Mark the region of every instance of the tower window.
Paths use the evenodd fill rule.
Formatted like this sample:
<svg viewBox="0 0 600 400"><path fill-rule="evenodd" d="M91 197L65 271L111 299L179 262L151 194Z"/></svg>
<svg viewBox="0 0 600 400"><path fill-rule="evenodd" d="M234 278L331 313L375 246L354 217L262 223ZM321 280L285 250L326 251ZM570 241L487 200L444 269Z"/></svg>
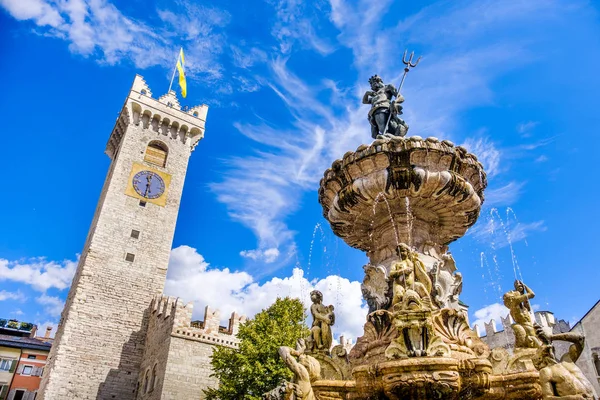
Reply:
<svg viewBox="0 0 600 400"><path fill-rule="evenodd" d="M167 146L163 143L159 141L151 141L146 148L146 152L144 157L144 161L163 167L166 165L167 156L168 154L168 150Z"/></svg>
<svg viewBox="0 0 600 400"><path fill-rule="evenodd" d="M144 207L146 206L146 202L142 200L141 201L140 199L139 206Z"/></svg>
<svg viewBox="0 0 600 400"><path fill-rule="evenodd" d="M135 255L131 253L127 253L125 259L125 260L129 262L133 262L135 257Z"/></svg>
<svg viewBox="0 0 600 400"><path fill-rule="evenodd" d="M140 231L136 230L132 230L131 233L131 238L138 239L139 239Z"/></svg>

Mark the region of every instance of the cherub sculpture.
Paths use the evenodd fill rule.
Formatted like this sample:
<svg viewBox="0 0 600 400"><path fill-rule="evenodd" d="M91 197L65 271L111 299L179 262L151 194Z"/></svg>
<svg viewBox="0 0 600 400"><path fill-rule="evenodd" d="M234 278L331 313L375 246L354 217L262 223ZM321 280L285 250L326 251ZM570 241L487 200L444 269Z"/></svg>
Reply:
<svg viewBox="0 0 600 400"><path fill-rule="evenodd" d="M537 337L532 318L529 300L535 297L535 293L520 280L515 280L514 284L515 290L507 292L503 297L504 304L510 311L510 315L515 322L512 327L515 335L515 348L535 348L540 346L541 342Z"/></svg>
<svg viewBox="0 0 600 400"><path fill-rule="evenodd" d="M333 340L331 327L335 322L334 308L332 305L326 306L322 304L323 296L321 292L317 290L311 291L311 300L313 303L310 309L313 319L311 330L311 344L310 349L313 351L321 350L327 352L330 350Z"/></svg>
<svg viewBox="0 0 600 400"><path fill-rule="evenodd" d="M398 116L402 114L402 108L401 103L404 102L404 98L393 85L385 85L382 80L377 74L368 79L372 90L365 92L362 101L363 104L371 104L371 109L368 115L368 119L371 125L371 134L374 140L378 135L389 136L405 136L409 126ZM394 96L397 99L393 100Z"/></svg>
<svg viewBox="0 0 600 400"><path fill-rule="evenodd" d="M546 335L542 327L536 326L536 333L542 344L538 349L533 359L534 366L539 370L539 377L542 390L543 400L597 400L598 398L592 385L575 363L583 351L584 345L584 337L572 332L550 335ZM573 343L570 347L568 352L560 362L556 361L552 342L555 340L567 341Z"/></svg>

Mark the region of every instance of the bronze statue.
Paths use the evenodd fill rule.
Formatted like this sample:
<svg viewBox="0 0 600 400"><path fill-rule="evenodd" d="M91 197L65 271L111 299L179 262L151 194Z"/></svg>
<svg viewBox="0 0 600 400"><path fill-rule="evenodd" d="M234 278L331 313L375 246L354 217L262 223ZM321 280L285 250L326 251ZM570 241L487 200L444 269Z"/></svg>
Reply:
<svg viewBox="0 0 600 400"><path fill-rule="evenodd" d="M313 321L311 329L311 344L310 349L313 351L322 350L328 352L331 347L333 339L331 327L335 322L334 308L332 305L326 306L322 304L323 296L321 292L317 290L310 292L312 304L310 310L313 317Z"/></svg>
<svg viewBox="0 0 600 400"><path fill-rule="evenodd" d="M320 378L320 365L318 361L310 355L304 354L305 347L303 339L299 339L296 350L286 346L281 346L278 352L288 367L294 374L294 382L287 384L287 392L285 396L285 400L317 400L312 389L311 382Z"/></svg>
<svg viewBox="0 0 600 400"><path fill-rule="evenodd" d="M379 135L405 136L409 126L401 119L397 116L402 115L402 106L400 105L404 100L404 98L393 85L385 85L382 80L377 74L368 79L372 90L365 92L362 101L363 104L371 104L371 109L368 115L368 119L371 125L371 135L374 140ZM396 96L396 100L392 99Z"/></svg>
<svg viewBox="0 0 600 400"><path fill-rule="evenodd" d="M432 288L432 283L427 273L425 265L418 258L417 253L411 251L407 244L401 243L396 247L396 252L400 259L392 263L390 271L389 277L392 282L393 293L392 306L402 302L405 292L409 289L417 293L423 303L430 306L430 296Z"/></svg>
<svg viewBox="0 0 600 400"><path fill-rule="evenodd" d="M537 337L541 340L542 344L538 349L533 360L534 365L539 371L539 377L542 390L543 400L583 400L587 399L594 400L598 398L592 385L575 363L583 351L584 345L584 337L578 334L572 332L550 335L546 335L541 327L537 325L536 330ZM567 341L572 343L567 354L565 354L560 362L556 361L552 342L555 340Z"/></svg>
<svg viewBox="0 0 600 400"><path fill-rule="evenodd" d="M514 284L515 290L507 292L503 297L504 304L509 310L511 316L515 323L512 326L515 337L515 348L535 348L540 346L541 342L537 337L532 318L529 300L535 297L535 293L520 280L515 280Z"/></svg>

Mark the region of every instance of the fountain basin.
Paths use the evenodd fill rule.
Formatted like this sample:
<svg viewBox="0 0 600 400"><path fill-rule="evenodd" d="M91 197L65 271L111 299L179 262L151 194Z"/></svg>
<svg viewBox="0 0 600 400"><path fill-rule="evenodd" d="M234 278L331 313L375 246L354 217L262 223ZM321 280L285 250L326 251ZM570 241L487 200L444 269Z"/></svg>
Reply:
<svg viewBox="0 0 600 400"><path fill-rule="evenodd" d="M464 235L467 229L475 223L478 217L487 181L483 167L474 155L448 141L440 141L434 138L411 137L407 139L396 138L375 140L370 146L362 145L354 152L347 152L342 159L334 161L331 168L326 171L320 184L319 199L325 218L329 221L333 231L351 246L367 252L372 264L386 264L386 260L395 256L394 251L396 244L400 242L407 243L423 253L432 248L438 254L445 253L445 246Z"/></svg>

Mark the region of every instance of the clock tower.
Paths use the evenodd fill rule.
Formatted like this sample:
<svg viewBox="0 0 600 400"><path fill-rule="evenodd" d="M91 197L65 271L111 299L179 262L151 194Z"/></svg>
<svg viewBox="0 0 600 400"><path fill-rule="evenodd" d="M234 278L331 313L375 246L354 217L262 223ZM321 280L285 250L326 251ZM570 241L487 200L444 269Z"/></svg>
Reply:
<svg viewBox="0 0 600 400"><path fill-rule="evenodd" d="M144 348L149 309L153 297L163 291L169 258L189 157L203 135L208 107L203 105L183 110L173 90L155 100L149 88L141 76L137 75L107 143L106 152L111 162L95 213L68 296L53 346L43 376L38 399L116 399L123 400L136 398L140 364Z"/></svg>

